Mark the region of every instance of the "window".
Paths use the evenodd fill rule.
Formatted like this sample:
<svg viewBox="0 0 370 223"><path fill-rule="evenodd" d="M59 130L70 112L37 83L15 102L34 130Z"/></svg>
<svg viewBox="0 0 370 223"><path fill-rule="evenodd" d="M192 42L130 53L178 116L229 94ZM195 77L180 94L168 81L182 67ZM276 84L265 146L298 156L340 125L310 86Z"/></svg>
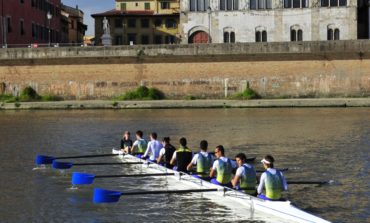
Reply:
<svg viewBox="0 0 370 223"><path fill-rule="evenodd" d="M224 32L224 43L229 43L229 37L230 39L229 33L230 32Z"/></svg>
<svg viewBox="0 0 370 223"><path fill-rule="evenodd" d="M238 0L220 0L220 10L230 11L233 10L238 10L238 6L239 2Z"/></svg>
<svg viewBox="0 0 370 223"><path fill-rule="evenodd" d="M329 28L327 32L327 40L339 40L340 38L340 32L338 28L332 29L334 28Z"/></svg>
<svg viewBox="0 0 370 223"><path fill-rule="evenodd" d="M36 7L36 0L31 0L31 7Z"/></svg>
<svg viewBox="0 0 370 223"><path fill-rule="evenodd" d="M347 0L321 0L321 7L334 7L343 6L347 6Z"/></svg>
<svg viewBox="0 0 370 223"><path fill-rule="evenodd" d="M264 30L258 30L257 32L256 30L255 37L255 41L258 42L267 42L267 32Z"/></svg>
<svg viewBox="0 0 370 223"><path fill-rule="evenodd" d="M308 6L308 0L284 0L284 8L307 8Z"/></svg>
<svg viewBox="0 0 370 223"><path fill-rule="evenodd" d="M250 5L250 9L254 10L263 9L272 9L272 4L271 0L251 0Z"/></svg>
<svg viewBox="0 0 370 223"><path fill-rule="evenodd" d="M136 19L128 19L128 27L131 28L135 28L136 26Z"/></svg>
<svg viewBox="0 0 370 223"><path fill-rule="evenodd" d="M142 35L141 38L141 44L149 44L149 36L147 35Z"/></svg>
<svg viewBox="0 0 370 223"><path fill-rule="evenodd" d="M292 27L294 28L291 28L291 32L290 37L291 35L291 41L302 41L303 39L303 31L300 29L296 27Z"/></svg>
<svg viewBox="0 0 370 223"><path fill-rule="evenodd" d="M165 36L165 43L167 44L171 44L175 43L175 38L176 40L175 36Z"/></svg>
<svg viewBox="0 0 370 223"><path fill-rule="evenodd" d="M176 28L177 26L177 24L175 20L173 19L167 19L166 22L166 28Z"/></svg>
<svg viewBox="0 0 370 223"><path fill-rule="evenodd" d="M155 25L155 27L161 27L162 25L162 20L160 19L156 19L154 23Z"/></svg>
<svg viewBox="0 0 370 223"><path fill-rule="evenodd" d="M24 25L24 21L22 20L20 20L20 35L25 35Z"/></svg>
<svg viewBox="0 0 370 223"><path fill-rule="evenodd" d="M24 4L24 0L20 0L20 3L23 4Z"/></svg>
<svg viewBox="0 0 370 223"><path fill-rule="evenodd" d="M160 2L161 8L162 9L170 9L170 2Z"/></svg>
<svg viewBox="0 0 370 223"><path fill-rule="evenodd" d="M141 27L144 28L149 28L149 20L147 19L141 19Z"/></svg>
<svg viewBox="0 0 370 223"><path fill-rule="evenodd" d="M32 37L35 37L35 25L36 24L32 23L32 28L31 33L32 31Z"/></svg>
<svg viewBox="0 0 370 223"><path fill-rule="evenodd" d="M7 17L7 32L10 33L12 32L11 19L10 17Z"/></svg>
<svg viewBox="0 0 370 223"><path fill-rule="evenodd" d="M190 9L188 10L193 11L206 11L209 6L209 0L190 0Z"/></svg>
<svg viewBox="0 0 370 223"><path fill-rule="evenodd" d="M231 32L230 35L230 41L231 43L235 43L235 32Z"/></svg>
<svg viewBox="0 0 370 223"><path fill-rule="evenodd" d="M144 6L145 10L150 10L150 3L144 3Z"/></svg>
<svg viewBox="0 0 370 223"><path fill-rule="evenodd" d="M122 19L115 19L115 27L118 28L122 28L123 27L123 23Z"/></svg>
<svg viewBox="0 0 370 223"><path fill-rule="evenodd" d="M117 35L119 36L115 36L115 45L122 45L123 41L121 40L123 39L121 35Z"/></svg>
<svg viewBox="0 0 370 223"><path fill-rule="evenodd" d="M136 44L136 34L132 33L129 33L128 36L127 40L128 38L128 44L132 44L130 43L135 44Z"/></svg>
<svg viewBox="0 0 370 223"><path fill-rule="evenodd" d="M154 43L157 44L162 44L162 36L160 35L156 35L155 38Z"/></svg>
<svg viewBox="0 0 370 223"><path fill-rule="evenodd" d="M138 7L140 5L137 3L135 3L135 6Z"/></svg>
<svg viewBox="0 0 370 223"><path fill-rule="evenodd" d="M231 31L232 32L225 31L224 34L224 43L235 43L235 32Z"/></svg>
<svg viewBox="0 0 370 223"><path fill-rule="evenodd" d="M126 3L121 3L120 5L120 9L124 11L126 10Z"/></svg>

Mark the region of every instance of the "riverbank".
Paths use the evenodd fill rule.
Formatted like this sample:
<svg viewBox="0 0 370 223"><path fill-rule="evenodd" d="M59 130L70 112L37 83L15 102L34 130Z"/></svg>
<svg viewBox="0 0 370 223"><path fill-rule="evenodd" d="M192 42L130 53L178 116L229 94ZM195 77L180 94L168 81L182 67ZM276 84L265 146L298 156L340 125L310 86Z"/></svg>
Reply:
<svg viewBox="0 0 370 223"><path fill-rule="evenodd" d="M49 110L58 109L149 109L158 108L162 109L179 108L258 108L281 107L370 107L370 98L321 98L319 99L273 99L251 100L167 100L145 101L120 101L98 100L61 101L53 102L27 102L5 103L0 103L0 109L7 110L41 109Z"/></svg>

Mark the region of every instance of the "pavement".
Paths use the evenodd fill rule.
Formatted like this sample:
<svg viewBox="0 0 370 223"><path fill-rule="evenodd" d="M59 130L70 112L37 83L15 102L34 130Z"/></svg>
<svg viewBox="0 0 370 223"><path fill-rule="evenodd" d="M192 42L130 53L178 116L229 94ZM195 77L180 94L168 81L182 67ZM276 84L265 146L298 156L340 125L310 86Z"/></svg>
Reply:
<svg viewBox="0 0 370 223"><path fill-rule="evenodd" d="M163 109L178 108L260 108L283 107L370 107L370 98L316 98L314 99L272 99L250 100L212 100L214 99L206 100L177 100L133 101L121 101L99 100L79 100L67 101L45 102L26 102L8 103L0 102L0 110L15 110L38 109L52 110L57 109L148 109L159 108Z"/></svg>

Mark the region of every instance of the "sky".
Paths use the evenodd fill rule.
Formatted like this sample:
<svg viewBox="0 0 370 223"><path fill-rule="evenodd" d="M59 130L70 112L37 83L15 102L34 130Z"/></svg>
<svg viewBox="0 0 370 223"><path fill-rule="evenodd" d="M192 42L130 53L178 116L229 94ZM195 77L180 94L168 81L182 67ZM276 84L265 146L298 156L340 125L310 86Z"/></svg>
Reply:
<svg viewBox="0 0 370 223"><path fill-rule="evenodd" d="M84 24L88 25L88 29L86 33L86 35L94 35L94 20L91 16L91 14L99 13L107 11L115 8L115 0L61 0L63 4L68 6L75 7L78 5L79 9L83 11L84 13Z"/></svg>

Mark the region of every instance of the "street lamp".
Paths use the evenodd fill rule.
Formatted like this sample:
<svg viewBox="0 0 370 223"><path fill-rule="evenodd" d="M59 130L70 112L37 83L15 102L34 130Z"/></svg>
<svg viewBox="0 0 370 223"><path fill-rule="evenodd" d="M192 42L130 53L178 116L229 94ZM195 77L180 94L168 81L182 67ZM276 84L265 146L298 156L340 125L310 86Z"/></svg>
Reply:
<svg viewBox="0 0 370 223"><path fill-rule="evenodd" d="M50 24L52 17L52 13L51 15L50 11L47 12L48 26L48 44L50 48L51 44L51 29Z"/></svg>
<svg viewBox="0 0 370 223"><path fill-rule="evenodd" d="M209 34L208 39L208 43L212 42L211 41L211 15L212 11L210 6L209 5L207 9L208 19L208 36Z"/></svg>

